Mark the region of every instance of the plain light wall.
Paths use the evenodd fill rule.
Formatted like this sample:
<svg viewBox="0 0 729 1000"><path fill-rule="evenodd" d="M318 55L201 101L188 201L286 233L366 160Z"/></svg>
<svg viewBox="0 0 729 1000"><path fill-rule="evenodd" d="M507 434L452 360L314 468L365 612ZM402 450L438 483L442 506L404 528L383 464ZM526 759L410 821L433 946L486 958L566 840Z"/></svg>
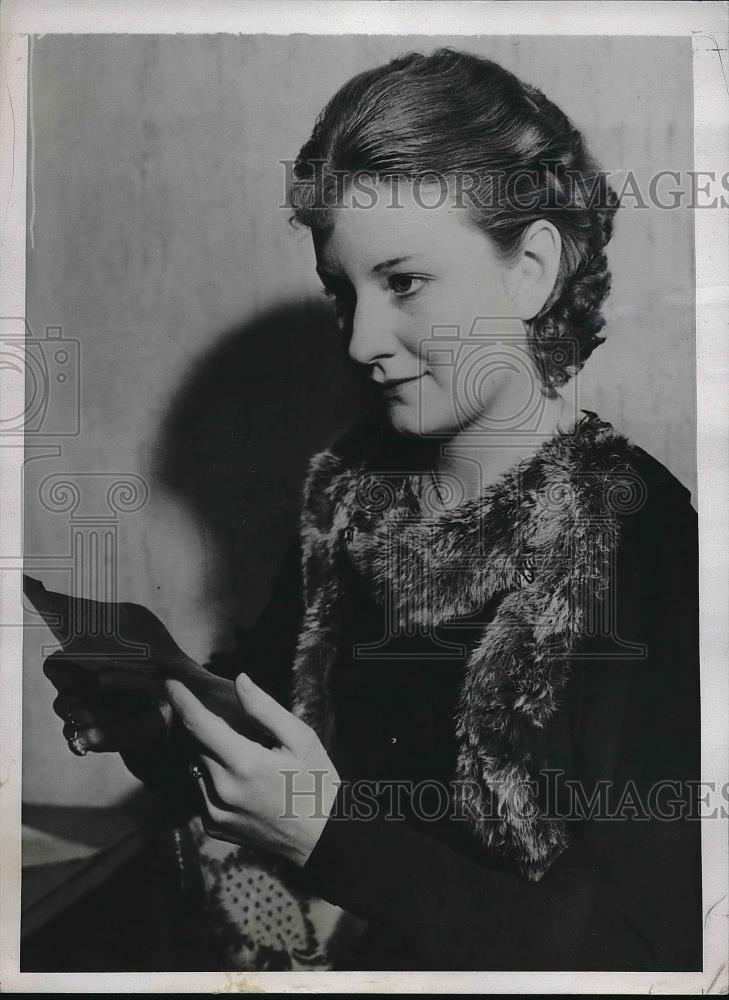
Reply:
<svg viewBox="0 0 729 1000"><path fill-rule="evenodd" d="M30 569L50 586L94 596L88 564L74 564L71 537L88 539L99 516L112 546L106 563L120 599L142 602L157 612L183 647L200 661L228 638L234 621L250 622L262 608L280 555L295 526L300 482L307 458L352 417L357 399L318 287L308 233L291 229L282 202L285 178L279 161L294 158L325 101L351 74L402 53L447 44L492 58L544 90L580 127L605 170L632 170L644 189L658 170L690 170L692 165L692 59L689 39L489 37L263 36L45 36L32 41L32 239L28 242L27 319L36 338L53 326L80 343L80 432L75 436L39 435L28 442L60 446L56 456L29 447L25 485L25 547ZM607 337L579 378L580 399L658 458L695 493L695 422L693 241L690 210L621 209L609 251L614 287L606 309ZM33 802L100 805L118 801L135 783L114 755L76 759L68 753L52 708L53 690L41 671L41 646L51 638L44 627L27 630L24 687L24 798ZM148 485L149 498L135 511L107 502L107 488L132 474ZM48 500L52 477L74 481L83 495L75 511Z"/></svg>

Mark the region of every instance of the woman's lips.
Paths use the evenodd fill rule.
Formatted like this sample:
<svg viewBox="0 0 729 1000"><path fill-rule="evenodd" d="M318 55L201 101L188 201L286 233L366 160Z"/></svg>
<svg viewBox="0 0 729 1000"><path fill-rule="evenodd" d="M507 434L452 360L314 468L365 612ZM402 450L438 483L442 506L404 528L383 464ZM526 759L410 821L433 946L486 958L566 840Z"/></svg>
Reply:
<svg viewBox="0 0 729 1000"><path fill-rule="evenodd" d="M423 377L421 373L417 375L398 379L388 379L380 383L380 387L383 392L393 391L401 386L418 380Z"/></svg>

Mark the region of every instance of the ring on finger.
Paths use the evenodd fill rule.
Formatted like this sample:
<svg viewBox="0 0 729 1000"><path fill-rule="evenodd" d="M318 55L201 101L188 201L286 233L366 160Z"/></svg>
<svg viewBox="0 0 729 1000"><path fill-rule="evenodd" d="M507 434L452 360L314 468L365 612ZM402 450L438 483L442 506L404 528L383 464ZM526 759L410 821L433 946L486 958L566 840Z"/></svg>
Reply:
<svg viewBox="0 0 729 1000"><path fill-rule="evenodd" d="M82 757L88 754L88 749L78 736L68 741L69 748L74 755Z"/></svg>
<svg viewBox="0 0 729 1000"><path fill-rule="evenodd" d="M203 777L203 772L201 766L196 762L191 762L189 766L189 772L190 776L193 780L200 781Z"/></svg>
<svg viewBox="0 0 729 1000"><path fill-rule="evenodd" d="M81 738L77 729L75 734L67 738L68 746L72 753L77 756L84 756L88 753L88 748Z"/></svg>
<svg viewBox="0 0 729 1000"><path fill-rule="evenodd" d="M81 727L79 723L69 711L66 716L66 720L63 729L63 736L67 740L68 746L72 753L77 756L85 756L88 751L86 744L81 738L80 733Z"/></svg>

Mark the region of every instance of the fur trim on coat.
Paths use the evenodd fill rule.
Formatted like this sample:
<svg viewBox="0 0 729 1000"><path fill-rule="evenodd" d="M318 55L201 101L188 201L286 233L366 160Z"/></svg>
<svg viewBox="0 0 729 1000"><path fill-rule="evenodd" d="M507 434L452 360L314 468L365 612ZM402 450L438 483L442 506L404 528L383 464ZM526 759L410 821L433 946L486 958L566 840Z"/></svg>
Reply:
<svg viewBox="0 0 729 1000"><path fill-rule="evenodd" d="M468 657L456 719L460 805L475 836L488 849L513 858L526 878L538 880L569 843L565 820L540 815L529 747L559 707L559 695L568 677L570 653L588 632L592 614L609 584L614 554L619 540L621 515L640 504L640 480L631 470L631 443L587 410L571 431L558 433L478 496L442 513L423 514L420 499L419 476L387 467L376 449L332 448L313 457L305 488L302 528L305 614L294 667L294 711L315 729L327 747L336 708L329 697L330 676L347 638L342 633L347 563L359 572L396 625L430 628L461 616L475 614L498 595L498 608Z"/></svg>

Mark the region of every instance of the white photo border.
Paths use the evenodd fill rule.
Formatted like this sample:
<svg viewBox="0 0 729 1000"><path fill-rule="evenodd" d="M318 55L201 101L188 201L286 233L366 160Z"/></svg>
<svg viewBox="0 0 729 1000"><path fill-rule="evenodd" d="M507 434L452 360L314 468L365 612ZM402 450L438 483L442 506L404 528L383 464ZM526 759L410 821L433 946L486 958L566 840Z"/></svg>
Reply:
<svg viewBox="0 0 729 1000"><path fill-rule="evenodd" d="M721 171L729 161L729 66L727 8L722 2L627 2L612 0L603 3L392 0L388 3L260 0L242 5L234 0L149 2L145 0L6 0L0 16L0 127L2 138L0 154L0 317L25 316L26 174L29 35L52 33L320 34L667 35L692 37L694 60L694 171ZM728 993L728 821L724 818L703 822L704 971L699 973L356 972L254 973L23 973L19 972L22 629L0 628L0 869L0 981L5 992L260 992L589 993ZM702 779L729 783L729 623L729 339L727 335L729 255L726 208L695 211L698 499L701 569ZM22 445L0 435L0 616L7 621L21 621ZM23 412L23 372L4 373L0 414Z"/></svg>

